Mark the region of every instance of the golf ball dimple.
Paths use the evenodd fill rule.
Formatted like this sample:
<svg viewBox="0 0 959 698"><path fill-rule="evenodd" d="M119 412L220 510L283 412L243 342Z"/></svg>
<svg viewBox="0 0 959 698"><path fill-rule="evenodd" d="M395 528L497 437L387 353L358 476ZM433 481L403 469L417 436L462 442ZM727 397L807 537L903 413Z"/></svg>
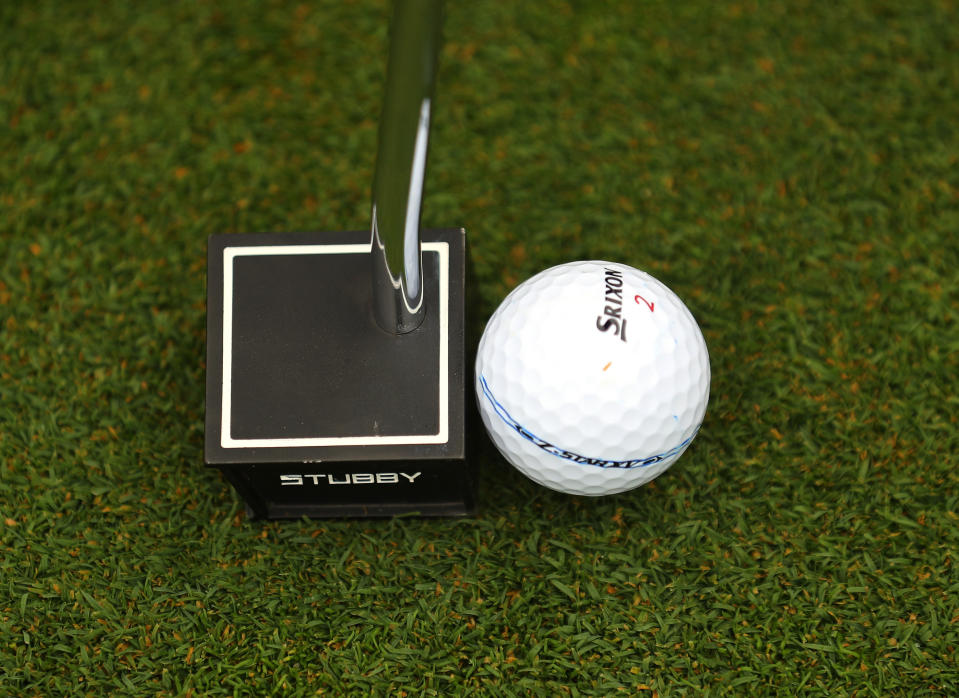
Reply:
<svg viewBox="0 0 959 698"><path fill-rule="evenodd" d="M673 291L648 274L623 264L601 261L577 261L547 269L514 288L493 315L484 330L476 360L476 389L480 415L493 442L506 459L529 478L551 489L572 494L596 496L621 492L643 485L669 468L689 446L703 421L709 394L710 368L704 337L691 313Z"/></svg>

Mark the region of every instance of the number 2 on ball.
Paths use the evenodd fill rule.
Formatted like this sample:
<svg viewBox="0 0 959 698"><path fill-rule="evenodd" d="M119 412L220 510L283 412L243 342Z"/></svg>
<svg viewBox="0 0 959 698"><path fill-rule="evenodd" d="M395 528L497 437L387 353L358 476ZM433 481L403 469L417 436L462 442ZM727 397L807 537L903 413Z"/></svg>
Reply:
<svg viewBox="0 0 959 698"><path fill-rule="evenodd" d="M641 302L649 308L650 312L654 312L655 302L648 301L640 295L636 294L633 300L638 304Z"/></svg>

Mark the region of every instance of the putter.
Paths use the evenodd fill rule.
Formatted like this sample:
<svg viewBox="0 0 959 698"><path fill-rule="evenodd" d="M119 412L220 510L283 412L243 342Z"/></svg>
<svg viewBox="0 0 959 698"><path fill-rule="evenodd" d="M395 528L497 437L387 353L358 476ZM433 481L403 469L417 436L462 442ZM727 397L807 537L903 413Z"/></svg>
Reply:
<svg viewBox="0 0 959 698"><path fill-rule="evenodd" d="M389 57L373 184L370 231L211 235L208 245L208 309L205 461L219 470L244 499L250 518L355 517L399 515L460 516L473 512L476 482L466 460L465 282L467 255L464 229L420 230L420 215L441 30L441 0L395 0L391 22Z"/></svg>

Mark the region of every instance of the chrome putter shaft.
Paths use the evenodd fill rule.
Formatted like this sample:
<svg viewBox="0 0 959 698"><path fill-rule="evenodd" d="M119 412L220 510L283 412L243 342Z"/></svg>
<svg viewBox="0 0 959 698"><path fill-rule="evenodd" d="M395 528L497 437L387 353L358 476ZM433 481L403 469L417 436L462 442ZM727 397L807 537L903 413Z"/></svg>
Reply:
<svg viewBox="0 0 959 698"><path fill-rule="evenodd" d="M395 0L390 32L390 46L383 108L379 127L378 146L372 192L371 251L374 316L382 329L395 334L405 334L415 329L423 322L424 312L420 241L420 217L426 166L432 104L441 36L442 0Z"/></svg>

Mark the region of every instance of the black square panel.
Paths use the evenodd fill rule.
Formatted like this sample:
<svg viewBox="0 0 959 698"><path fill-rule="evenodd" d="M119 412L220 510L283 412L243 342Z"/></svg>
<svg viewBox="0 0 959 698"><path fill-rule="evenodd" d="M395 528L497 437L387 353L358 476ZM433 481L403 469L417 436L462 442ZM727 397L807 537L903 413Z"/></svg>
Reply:
<svg viewBox="0 0 959 698"><path fill-rule="evenodd" d="M208 356L206 461L222 470L241 493L255 516L385 515L415 511L426 514L464 514L472 508L472 480L465 463L465 382L464 329L465 235L462 230L423 231L422 242L426 318L420 328L401 336L382 331L373 321L368 232L231 235L212 235L209 244L208 289Z"/></svg>

